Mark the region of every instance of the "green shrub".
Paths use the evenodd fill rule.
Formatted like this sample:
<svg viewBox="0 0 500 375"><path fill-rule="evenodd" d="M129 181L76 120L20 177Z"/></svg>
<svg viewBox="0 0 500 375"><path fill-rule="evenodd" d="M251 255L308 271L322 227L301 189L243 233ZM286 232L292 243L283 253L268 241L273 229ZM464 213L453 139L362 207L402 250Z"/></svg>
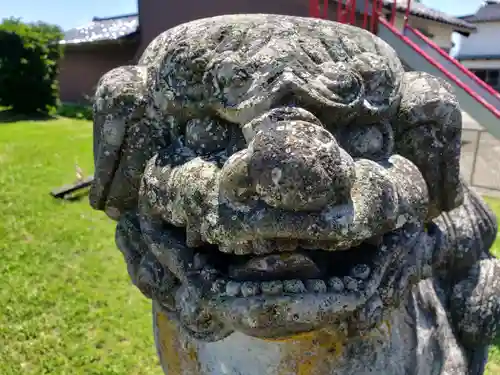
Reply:
<svg viewBox="0 0 500 375"><path fill-rule="evenodd" d="M91 120L93 119L93 115L92 106L90 105L84 106L86 105L70 104L61 104L58 109L57 112L58 115L64 117L80 119Z"/></svg>
<svg viewBox="0 0 500 375"><path fill-rule="evenodd" d="M0 24L0 105L10 107L16 112L26 114L41 112L48 113L52 111L58 106L59 96L57 79L58 73L58 62L62 54L62 48L60 44L62 33L59 27L41 22L30 24L23 23L15 19L5 19Z"/></svg>

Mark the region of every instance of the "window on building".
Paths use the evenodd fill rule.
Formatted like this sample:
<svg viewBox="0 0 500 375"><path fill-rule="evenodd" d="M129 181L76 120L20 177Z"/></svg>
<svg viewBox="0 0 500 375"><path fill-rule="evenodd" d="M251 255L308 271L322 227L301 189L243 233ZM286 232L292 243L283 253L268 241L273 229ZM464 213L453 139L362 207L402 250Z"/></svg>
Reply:
<svg viewBox="0 0 500 375"><path fill-rule="evenodd" d="M499 85L499 71L497 70L490 70L492 71L488 71L487 80L488 83L493 87L498 87Z"/></svg>
<svg viewBox="0 0 500 375"><path fill-rule="evenodd" d="M484 81L486 80L486 71L484 70L472 70L473 73L479 78Z"/></svg>
<svg viewBox="0 0 500 375"><path fill-rule="evenodd" d="M488 70L484 69L479 70L475 69L471 69L472 72L479 78L488 84L495 89L500 92L500 70L496 69L492 69Z"/></svg>
<svg viewBox="0 0 500 375"><path fill-rule="evenodd" d="M427 28L417 27L416 29L420 31L423 35L432 40L433 39L435 35L428 30Z"/></svg>

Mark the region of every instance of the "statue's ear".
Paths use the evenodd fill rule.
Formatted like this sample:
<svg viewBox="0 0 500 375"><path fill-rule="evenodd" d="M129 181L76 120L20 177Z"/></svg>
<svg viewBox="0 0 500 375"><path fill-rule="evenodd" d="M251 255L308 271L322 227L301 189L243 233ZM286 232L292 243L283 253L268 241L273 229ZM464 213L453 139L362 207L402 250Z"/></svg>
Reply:
<svg viewBox="0 0 500 375"><path fill-rule="evenodd" d="M458 102L449 85L443 80L422 72L408 72L403 75L402 90L402 98L398 113L393 122L395 137L395 153L399 154L410 160L419 168L427 183L428 187L430 204L429 211L429 218L437 217L442 211L449 211L459 206L463 201L463 194L460 179L461 118L461 113Z"/></svg>
<svg viewBox="0 0 500 375"><path fill-rule="evenodd" d="M115 236L116 245L123 254L131 281L146 297L154 299L164 307L169 307L174 308L173 295L176 286L178 286L178 280L169 269L162 265L150 250L144 240L140 226L139 220L136 213L132 212L127 212L122 215L118 221Z"/></svg>
<svg viewBox="0 0 500 375"><path fill-rule="evenodd" d="M140 181L145 164L152 154L150 125L145 117L147 72L145 67L137 66L125 66L111 70L102 77L98 84L93 104L94 118L94 162L95 166L94 181L90 193L90 202L93 208L103 210L113 219L117 219L119 215L136 204Z"/></svg>

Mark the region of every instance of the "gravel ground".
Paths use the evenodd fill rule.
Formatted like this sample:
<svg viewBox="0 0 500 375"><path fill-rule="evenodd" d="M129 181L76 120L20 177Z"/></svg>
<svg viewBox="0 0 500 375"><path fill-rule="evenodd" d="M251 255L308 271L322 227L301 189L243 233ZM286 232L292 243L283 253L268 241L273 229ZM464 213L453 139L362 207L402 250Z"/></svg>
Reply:
<svg viewBox="0 0 500 375"><path fill-rule="evenodd" d="M468 182L483 194L498 197L500 197L500 141L494 138L479 124L466 113L464 111L463 116L462 151L461 160L461 169L462 173ZM473 172L474 156L476 150L478 150L475 169Z"/></svg>

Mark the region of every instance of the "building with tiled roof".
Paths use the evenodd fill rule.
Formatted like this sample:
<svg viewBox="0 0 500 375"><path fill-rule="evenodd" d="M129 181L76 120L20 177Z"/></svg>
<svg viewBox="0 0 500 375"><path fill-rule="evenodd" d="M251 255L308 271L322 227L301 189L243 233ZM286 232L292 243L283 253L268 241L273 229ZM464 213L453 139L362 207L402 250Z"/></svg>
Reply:
<svg viewBox="0 0 500 375"><path fill-rule="evenodd" d="M134 63L151 40L163 31L176 25L194 19L230 13L258 13L287 14L301 16L308 16L309 8L309 0L256 0L251 2L245 1L223 0L214 1L186 0L175 2L167 2L163 0L138 0L138 13L106 18L96 17L88 24L66 31L62 42L65 47L65 56L60 65L60 90L62 100L74 102L93 95L95 86L102 75L114 67ZM451 49L451 36L454 31L466 36L476 31L476 26L467 20L454 17L413 1L410 7L410 24L423 32L442 48L447 50ZM383 12L389 17L396 3L396 24L402 24L406 10L407 0L382 0ZM336 0L330 0L328 19L336 20Z"/></svg>
<svg viewBox="0 0 500 375"><path fill-rule="evenodd" d="M459 50L456 58L466 67L487 83L498 91L500 91L500 43L498 43L498 37L500 34L500 1L495 1L489 0L484 2L474 14L466 15L458 18L475 26L477 30L473 35L461 41Z"/></svg>

